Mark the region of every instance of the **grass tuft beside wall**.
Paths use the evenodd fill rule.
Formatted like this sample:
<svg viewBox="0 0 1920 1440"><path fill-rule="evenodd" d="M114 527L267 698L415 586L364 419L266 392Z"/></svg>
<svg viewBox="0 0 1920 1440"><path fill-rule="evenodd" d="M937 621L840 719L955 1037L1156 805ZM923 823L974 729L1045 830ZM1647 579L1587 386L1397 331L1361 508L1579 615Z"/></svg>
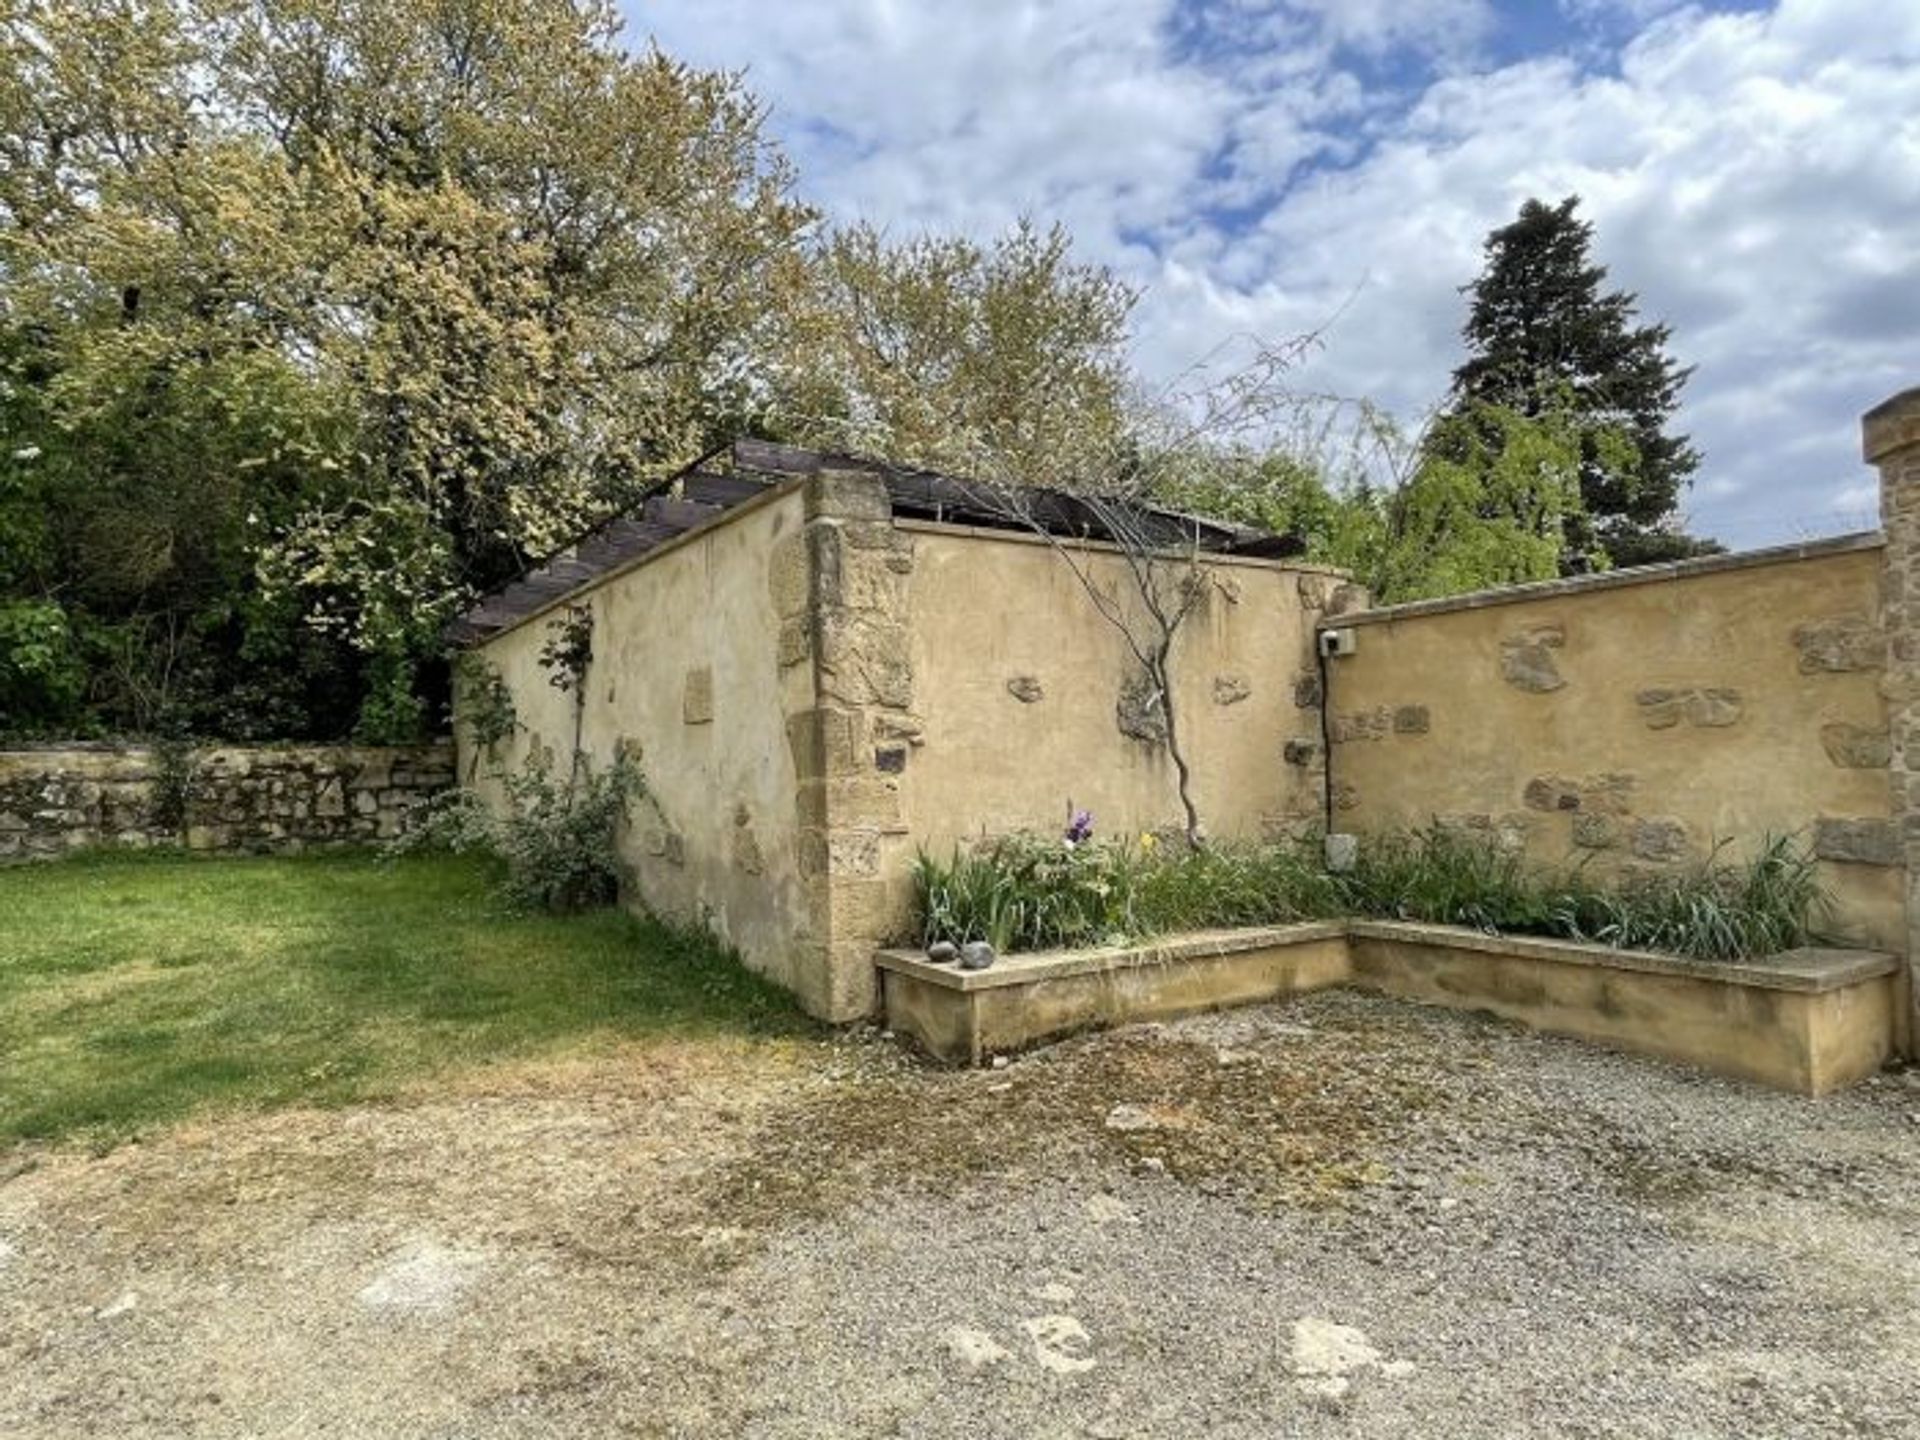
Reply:
<svg viewBox="0 0 1920 1440"><path fill-rule="evenodd" d="M762 1033L805 1025L787 997L709 939L612 910L567 917L510 914L494 896L497 870L477 857L421 856L386 862L369 856L233 859L148 856L86 858L0 872L0 1140L81 1135L111 1141L209 1106L338 1103L387 1094L426 1074L656 1034Z"/></svg>

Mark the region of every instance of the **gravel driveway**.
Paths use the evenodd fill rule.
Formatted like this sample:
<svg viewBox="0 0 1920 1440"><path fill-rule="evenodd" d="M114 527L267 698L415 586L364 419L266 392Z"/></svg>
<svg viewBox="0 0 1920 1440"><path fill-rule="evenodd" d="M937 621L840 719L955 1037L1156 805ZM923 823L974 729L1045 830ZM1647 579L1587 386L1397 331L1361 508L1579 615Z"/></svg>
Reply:
<svg viewBox="0 0 1920 1440"><path fill-rule="evenodd" d="M657 1046L507 1072L382 1106L213 1120L99 1157L68 1151L13 1156L0 1187L0 1433L9 1436L1538 1436L1914 1436L1920 1421L1920 1085L1891 1074L1850 1094L1812 1103L1394 1001L1334 995L1069 1041L995 1070L957 1074L919 1067L876 1038Z"/></svg>

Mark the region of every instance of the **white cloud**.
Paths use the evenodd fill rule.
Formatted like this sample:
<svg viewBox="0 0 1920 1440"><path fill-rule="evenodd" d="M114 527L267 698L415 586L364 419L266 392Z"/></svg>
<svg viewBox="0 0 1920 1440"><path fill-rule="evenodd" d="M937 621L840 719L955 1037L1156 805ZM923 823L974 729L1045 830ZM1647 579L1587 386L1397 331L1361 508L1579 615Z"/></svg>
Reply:
<svg viewBox="0 0 1920 1440"><path fill-rule="evenodd" d="M927 0L664 0L639 17L670 50L702 63L746 67L800 162L806 191L833 212L894 225L995 231L1021 212L1067 221L1085 250L1148 288L1138 318L1138 360L1148 372L1168 376L1239 331L1292 334L1340 313L1310 380L1414 411L1439 395L1457 358L1462 285L1479 269L1481 239L1527 196L1580 193L1615 281L1639 292L1644 313L1673 323L1675 353L1698 367L1682 421L1708 456L1690 504L1700 527L1742 546L1860 522L1871 492L1858 459L1858 413L1920 375L1920 7L1875 0L1785 0L1768 14L1717 14L1642 0L1565 0L1582 21L1608 17L1638 31L1598 69L1588 49L1496 66L1482 58L1500 37L1483 0L1298 0L1290 6L1223 0L1176 10L1172 0L981 0L962 6Z"/></svg>

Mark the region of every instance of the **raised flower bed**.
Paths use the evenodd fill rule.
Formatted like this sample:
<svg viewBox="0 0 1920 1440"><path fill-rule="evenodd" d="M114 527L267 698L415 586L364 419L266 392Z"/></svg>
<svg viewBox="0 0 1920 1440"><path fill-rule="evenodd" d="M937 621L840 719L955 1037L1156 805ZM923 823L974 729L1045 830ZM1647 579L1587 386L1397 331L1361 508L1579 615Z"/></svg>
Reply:
<svg viewBox="0 0 1920 1440"><path fill-rule="evenodd" d="M1072 1031L1261 1001L1341 985L1452 1007L1483 1010L1539 1028L1816 1096L1876 1072L1891 1053L1897 1012L1894 957L1867 951L1803 947L1758 960L1705 960L1568 941L1490 934L1460 927L1374 920L1323 920L1182 935L1141 944L1025 953L1003 957L990 969L969 972L929 962L919 950L886 950L877 955L887 1024L944 1060L970 1064Z"/></svg>

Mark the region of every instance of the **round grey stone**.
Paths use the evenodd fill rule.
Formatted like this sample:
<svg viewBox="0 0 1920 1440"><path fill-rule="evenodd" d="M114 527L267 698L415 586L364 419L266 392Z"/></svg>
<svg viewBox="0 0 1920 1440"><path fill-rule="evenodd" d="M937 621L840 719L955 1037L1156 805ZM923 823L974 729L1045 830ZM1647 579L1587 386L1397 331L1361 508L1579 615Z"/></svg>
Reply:
<svg viewBox="0 0 1920 1440"><path fill-rule="evenodd" d="M972 941L964 945L960 951L959 968L972 971L983 970L991 966L996 958L995 951L991 945L983 941Z"/></svg>
<svg viewBox="0 0 1920 1440"><path fill-rule="evenodd" d="M952 941L940 940L926 946L926 957L931 964L947 964L955 961L958 951Z"/></svg>

